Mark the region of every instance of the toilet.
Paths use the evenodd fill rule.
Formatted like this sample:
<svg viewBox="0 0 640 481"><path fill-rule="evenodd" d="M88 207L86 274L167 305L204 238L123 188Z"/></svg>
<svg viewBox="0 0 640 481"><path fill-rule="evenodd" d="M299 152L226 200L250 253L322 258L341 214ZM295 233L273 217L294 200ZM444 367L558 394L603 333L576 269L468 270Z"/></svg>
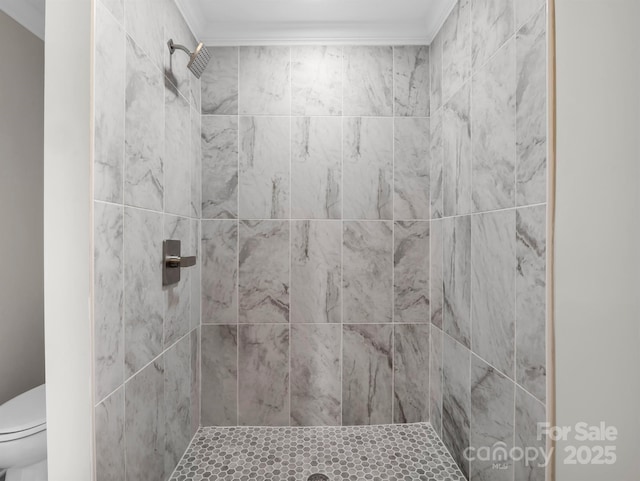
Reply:
<svg viewBox="0 0 640 481"><path fill-rule="evenodd" d="M46 439L46 402L45 385L41 385L22 394L0 405L0 478L3 470L6 470L5 481L47 481L47 469L46 458L47 454Z"/></svg>

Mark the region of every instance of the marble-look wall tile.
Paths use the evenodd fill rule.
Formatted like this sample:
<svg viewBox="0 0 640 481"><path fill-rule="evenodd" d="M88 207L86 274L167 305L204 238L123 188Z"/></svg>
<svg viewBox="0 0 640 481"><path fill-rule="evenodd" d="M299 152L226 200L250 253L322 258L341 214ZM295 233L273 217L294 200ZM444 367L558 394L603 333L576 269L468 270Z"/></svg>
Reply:
<svg viewBox="0 0 640 481"><path fill-rule="evenodd" d="M443 320L444 292L443 292L444 246L444 238L443 221L437 220L430 223L430 272L429 276L430 286L430 293L429 297L430 305L430 315L431 323L442 330Z"/></svg>
<svg viewBox="0 0 640 481"><path fill-rule="evenodd" d="M430 183L430 124L428 118L396 118L394 122L394 218L398 220L429 219L430 201L429 193Z"/></svg>
<svg viewBox="0 0 640 481"><path fill-rule="evenodd" d="M351 116L393 116L393 94L392 90L393 78L393 52L391 46L349 46L344 48L344 114Z"/></svg>
<svg viewBox="0 0 640 481"><path fill-rule="evenodd" d="M337 117L297 117L292 119L291 196L291 214L293 218L308 219L340 219L342 212L342 195L341 191L342 175L342 120Z"/></svg>
<svg viewBox="0 0 640 481"><path fill-rule="evenodd" d="M430 184L430 219L442 218L443 214L443 165L444 159L442 123L442 108L431 115L430 122L430 176L429 180Z"/></svg>
<svg viewBox="0 0 640 481"><path fill-rule="evenodd" d="M473 351L510 378L514 379L515 319L516 247L515 211L509 210L472 216L472 280L471 284L472 312Z"/></svg>
<svg viewBox="0 0 640 481"><path fill-rule="evenodd" d="M164 456L165 476L170 476L191 441L191 361L190 336L185 336L164 354L164 387L166 428L165 433L165 452Z"/></svg>
<svg viewBox="0 0 640 481"><path fill-rule="evenodd" d="M127 205L162 211L164 190L163 179L164 92L162 73L149 59L143 51L127 37L126 62L126 104L125 127L125 175L124 200ZM128 2L137 5L145 2L133 2Z"/></svg>
<svg viewBox="0 0 640 481"><path fill-rule="evenodd" d="M470 102L470 86L467 82L444 106L442 116L443 166L443 211L445 216L463 215L471 212L472 168L472 156Z"/></svg>
<svg viewBox="0 0 640 481"><path fill-rule="evenodd" d="M189 76L190 82L190 101L194 111L199 115L203 114L202 113L202 84L201 79L196 78L193 74Z"/></svg>
<svg viewBox="0 0 640 481"><path fill-rule="evenodd" d="M476 450L482 448L491 448L495 446L503 446L508 452L513 446L514 420L514 394L515 384L483 361L474 355L471 361L471 416L470 420L471 444ZM496 460L486 461L475 459L470 462L470 479L474 481L513 481L513 462L509 459L500 464L499 468L495 467Z"/></svg>
<svg viewBox="0 0 640 481"><path fill-rule="evenodd" d="M394 103L395 107L394 116L422 117L430 117L430 91L429 78L430 74L429 55L429 46L411 45L413 46L398 46L393 48L394 60Z"/></svg>
<svg viewBox="0 0 640 481"><path fill-rule="evenodd" d="M189 332L191 325L191 277L193 268L181 269L181 278L179 282L170 286L163 287L164 293L164 323L163 336L165 349ZM185 256L196 255L191 249L191 222L188 218L164 215L164 239L180 240L181 244L181 254Z"/></svg>
<svg viewBox="0 0 640 481"><path fill-rule="evenodd" d="M191 331L190 336L190 359L191 367L190 371L191 399L191 436L193 437L201 424L201 357L200 344L201 346L200 328L196 328Z"/></svg>
<svg viewBox="0 0 640 481"><path fill-rule="evenodd" d="M442 28L443 47L442 59L443 63L442 72L442 84L443 96L445 100L451 97L471 76L471 0L458 0Z"/></svg>
<svg viewBox="0 0 640 481"><path fill-rule="evenodd" d="M471 115L473 136L472 144L473 158L473 188L472 199L475 212L502 209L515 206L515 173L516 111L515 42L511 39L474 77L472 85L473 106Z"/></svg>
<svg viewBox="0 0 640 481"><path fill-rule="evenodd" d="M268 425L273 426L289 425L290 416L289 380L289 325L239 325L239 363L238 367L239 385L239 425L252 426Z"/></svg>
<svg viewBox="0 0 640 481"><path fill-rule="evenodd" d="M169 83L165 81L165 133L164 138L165 144L163 164L164 174L164 212L188 217L191 213L191 203L192 199L191 184L191 159L190 155L191 129L190 106L187 100Z"/></svg>
<svg viewBox="0 0 640 481"><path fill-rule="evenodd" d="M159 72L163 67L163 56L167 45L164 39L164 24L168 0L125 0L125 28L127 32L141 49L147 54Z"/></svg>
<svg viewBox="0 0 640 481"><path fill-rule="evenodd" d="M126 481L154 481L163 480L170 473L165 473L164 457L165 453L165 428L164 375L163 359L161 358L148 365L125 384L125 455L128 462L126 468Z"/></svg>
<svg viewBox="0 0 640 481"><path fill-rule="evenodd" d="M429 251L430 247L429 230L429 223L421 221L410 222L404 221L396 221L394 231L394 293L395 297L394 312L394 322L411 323L429 323L430 310L429 289Z"/></svg>
<svg viewBox="0 0 640 481"><path fill-rule="evenodd" d="M95 117L94 199L122 204L123 196L122 182L123 176L124 148L125 89L126 61L122 53L125 49L125 33L102 4L99 1L96 5L95 48Z"/></svg>
<svg viewBox="0 0 640 481"><path fill-rule="evenodd" d="M203 168L202 151L202 116L193 108L191 108L191 139L190 144L191 166L191 216L198 219L202 217L202 172Z"/></svg>
<svg viewBox="0 0 640 481"><path fill-rule="evenodd" d="M393 181L393 119L379 118L358 118L344 118L343 179L343 214L345 219L391 219L393 214L393 201L392 197Z"/></svg>
<svg viewBox="0 0 640 481"><path fill-rule="evenodd" d="M236 218L238 214L238 121L237 117L225 116L202 116L202 217L207 219L222 218Z"/></svg>
<svg viewBox="0 0 640 481"><path fill-rule="evenodd" d="M230 324L237 323L238 309L237 289L238 267L237 257L238 247L238 221L226 220L202 220L202 294L201 298L202 306L202 324Z"/></svg>
<svg viewBox="0 0 640 481"><path fill-rule="evenodd" d="M302 426L317 426L340 425L341 421L341 326L336 324L332 325L322 324L299 324L291 327L291 425Z"/></svg>
<svg viewBox="0 0 640 481"><path fill-rule="evenodd" d="M401 423L425 422L429 420L429 376L430 372L429 363L429 336L430 328L428 324L395 324L394 330L394 423Z"/></svg>
<svg viewBox="0 0 640 481"><path fill-rule="evenodd" d="M517 256L516 281L516 381L543 402L546 402L546 345L545 334L546 312L546 205L518 209L516 213L516 252Z"/></svg>
<svg viewBox="0 0 640 481"><path fill-rule="evenodd" d="M517 145L516 176L517 206L544 202L546 198L547 152L547 112L546 108L547 98L546 61L546 12L544 7L537 15L521 28L516 37L517 63L516 110L516 137Z"/></svg>
<svg viewBox="0 0 640 481"><path fill-rule="evenodd" d="M440 30L430 45L430 60L429 64L430 76L430 111L432 116L442 105L442 89L443 45L442 30Z"/></svg>
<svg viewBox="0 0 640 481"><path fill-rule="evenodd" d="M538 434L538 427L540 423L546 422L545 406L517 385L516 390L515 417L515 446L523 450L532 447L538 449L538 453L542 449L546 449L546 438L539 439ZM540 458L528 464L524 459L515 462L515 481L545 481L545 469L542 465L542 459Z"/></svg>
<svg viewBox="0 0 640 481"><path fill-rule="evenodd" d="M429 368L430 372L429 397L429 415L430 423L442 439L442 410L443 382L442 378L443 374L443 332L439 329L432 326L430 334L430 353Z"/></svg>
<svg viewBox="0 0 640 481"><path fill-rule="evenodd" d="M471 275L472 271L471 262L471 246L472 236L470 216L442 220L443 238L443 294L444 300L442 322L444 332L469 348L471 347Z"/></svg>
<svg viewBox="0 0 640 481"><path fill-rule="evenodd" d="M201 277L202 271L201 240L202 240L201 229L201 221L198 219L190 219L190 229L191 233L190 240L190 253L196 257L196 265L191 268L189 274L191 282L190 315L190 328L194 329L200 326L201 322L201 303L202 281Z"/></svg>
<svg viewBox="0 0 640 481"><path fill-rule="evenodd" d="M514 23L514 0L472 0L472 62L475 69L483 64L495 53L505 41L513 35L515 30Z"/></svg>
<svg viewBox="0 0 640 481"><path fill-rule="evenodd" d="M292 99L291 114L304 116L319 115L342 115L342 63L343 59L341 47L325 46L296 46L291 48L292 68L291 77Z"/></svg>
<svg viewBox="0 0 640 481"><path fill-rule="evenodd" d="M443 335L443 373L442 384L443 388L442 425L442 439L465 476L469 477L469 462L464 455L466 450L470 445L470 428L471 406L470 381L470 351L447 335Z"/></svg>
<svg viewBox="0 0 640 481"><path fill-rule="evenodd" d="M125 288L124 316L125 324L125 354L126 376L131 376L161 353L163 342L163 311L162 270L161 262L162 252L163 218L162 214L125 207L124 228L124 258Z"/></svg>
<svg viewBox="0 0 640 481"><path fill-rule="evenodd" d="M539 14L541 8L547 3L543 0L515 0L515 6L516 30L523 26L523 24L530 20L534 15Z"/></svg>
<svg viewBox="0 0 640 481"><path fill-rule="evenodd" d="M393 266L392 251L393 247L392 224L388 222L344 221L343 230L343 323L383 323L392 321L393 294L392 275Z"/></svg>
<svg viewBox="0 0 640 481"><path fill-rule="evenodd" d="M288 221L265 221L241 221L239 228L239 322L246 323L278 323L289 322L289 302L290 225Z"/></svg>
<svg viewBox="0 0 640 481"><path fill-rule="evenodd" d="M96 475L96 481L121 481L125 479L125 458L124 435L124 388L120 388L112 394L95 408Z"/></svg>
<svg viewBox="0 0 640 481"><path fill-rule="evenodd" d="M392 378L393 360L392 325L344 325L343 329L342 406L342 421L344 425L390 424L392 420Z"/></svg>
<svg viewBox="0 0 640 481"><path fill-rule="evenodd" d="M249 47L240 47L239 56L239 114L244 115L290 115L291 104L290 59L290 48L274 46L253 46Z"/></svg>
<svg viewBox="0 0 640 481"><path fill-rule="evenodd" d="M188 65L190 61L190 56L177 52L171 53L168 47L163 48L164 64L164 71L165 79L169 81L190 103L191 101L191 81L192 73L188 70ZM198 44L193 34L186 21L183 17L175 1L167 0L164 3L165 15L163 22L165 41L165 46L168 39L173 39L175 43L183 45L191 51L195 51Z"/></svg>
<svg viewBox="0 0 640 481"><path fill-rule="evenodd" d="M207 47L211 55L211 59L201 78L201 91L202 115L238 115L238 63L239 51L238 47Z"/></svg>
<svg viewBox="0 0 640 481"><path fill-rule="evenodd" d="M124 0L101 0L100 4L103 4L114 17L118 22L123 23L124 21Z"/></svg>
<svg viewBox="0 0 640 481"><path fill-rule="evenodd" d="M340 221L293 221L291 227L292 231L291 240L291 323L341 323L341 283L342 225Z"/></svg>
<svg viewBox="0 0 640 481"><path fill-rule="evenodd" d="M238 336L237 325L202 325L201 357L202 361L201 414L201 422L203 426L232 426L237 424L237 403L238 399L237 386L238 367L237 362Z"/></svg>
<svg viewBox="0 0 640 481"><path fill-rule="evenodd" d="M123 383L124 355L123 303L123 207L95 202L94 207L94 282L95 368L95 391L97 399L102 399Z"/></svg>
<svg viewBox="0 0 640 481"><path fill-rule="evenodd" d="M289 218L290 201L290 119L286 117L240 117L239 123L240 137L240 154L239 161L240 173L239 184L240 188L239 201L240 217L245 218L257 219L270 218Z"/></svg>

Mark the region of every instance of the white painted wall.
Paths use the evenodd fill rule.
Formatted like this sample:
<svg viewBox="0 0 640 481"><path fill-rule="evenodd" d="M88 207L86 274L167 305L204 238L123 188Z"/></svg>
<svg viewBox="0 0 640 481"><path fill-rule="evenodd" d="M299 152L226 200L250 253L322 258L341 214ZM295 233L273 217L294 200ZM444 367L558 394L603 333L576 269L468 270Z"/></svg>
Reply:
<svg viewBox="0 0 640 481"><path fill-rule="evenodd" d="M0 70L0 252L3 256L0 272L0 404L44 382L45 369L44 354L43 239L43 120L44 98L44 44L41 40L0 10L0 45L11 45L3 53L3 66Z"/></svg>
<svg viewBox="0 0 640 481"><path fill-rule="evenodd" d="M88 481L93 478L92 393L92 322L90 314L90 302L92 279L91 175L92 157L91 134L93 130L91 113L93 0L47 0L46 17L45 64L45 141L44 196L45 330L47 397L47 423L49 479L53 481Z"/></svg>
<svg viewBox="0 0 640 481"><path fill-rule="evenodd" d="M636 481L640 479L640 58L640 3L636 0L557 0L557 56L558 124L556 266L557 392L558 424L571 426L580 421L615 425L620 433L617 442L595 443L617 445L617 462L613 465L563 465L567 445L581 445L572 440L558 444L558 481Z"/></svg>

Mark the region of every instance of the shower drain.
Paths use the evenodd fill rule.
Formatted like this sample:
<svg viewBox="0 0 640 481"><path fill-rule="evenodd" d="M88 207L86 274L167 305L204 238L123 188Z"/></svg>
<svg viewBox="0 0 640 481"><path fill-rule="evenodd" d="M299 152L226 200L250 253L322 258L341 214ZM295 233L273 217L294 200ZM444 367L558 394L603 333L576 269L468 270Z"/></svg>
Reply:
<svg viewBox="0 0 640 481"><path fill-rule="evenodd" d="M307 480L308 481L329 481L329 480L328 476L325 475L320 473L316 473L311 475L310 475Z"/></svg>

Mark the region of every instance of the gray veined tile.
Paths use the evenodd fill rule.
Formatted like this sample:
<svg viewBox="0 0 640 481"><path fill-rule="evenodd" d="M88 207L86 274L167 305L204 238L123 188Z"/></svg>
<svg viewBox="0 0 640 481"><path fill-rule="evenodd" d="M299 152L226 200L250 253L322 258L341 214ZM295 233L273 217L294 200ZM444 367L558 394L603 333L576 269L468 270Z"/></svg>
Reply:
<svg viewBox="0 0 640 481"><path fill-rule="evenodd" d="M472 63L474 68L480 67L483 64L494 54L503 43L513 35L515 31L514 20L514 0L471 0L472 4Z"/></svg>
<svg viewBox="0 0 640 481"><path fill-rule="evenodd" d="M291 323L341 323L341 283L342 223L338 221L292 221L291 250Z"/></svg>
<svg viewBox="0 0 640 481"><path fill-rule="evenodd" d="M94 179L94 199L122 204L123 196L122 180L123 182L125 128L124 122L125 114L125 89L126 59L122 53L125 49L125 33L103 6L98 2L96 9L95 54L95 142Z"/></svg>
<svg viewBox="0 0 640 481"><path fill-rule="evenodd" d="M518 29L526 23L534 16L540 15L540 9L544 10L543 6L547 3L543 0L515 0L515 7L516 29ZM544 13L541 15L545 16Z"/></svg>
<svg viewBox="0 0 640 481"><path fill-rule="evenodd" d="M207 47L211 55L211 59L201 78L201 94L202 114L207 115L238 115L238 63L239 51L238 47Z"/></svg>
<svg viewBox="0 0 640 481"><path fill-rule="evenodd" d="M302 426L318 426L341 425L341 326L337 324L298 324L291 327L291 425Z"/></svg>
<svg viewBox="0 0 640 481"><path fill-rule="evenodd" d="M470 445L470 420L471 414L470 373L470 351L447 335L443 335L443 356L442 360L443 370L442 384L443 388L442 415L442 439L460 468L467 478L469 477L469 462L465 455L465 451Z"/></svg>
<svg viewBox="0 0 640 481"><path fill-rule="evenodd" d="M545 406L517 385L516 390L515 417L515 446L521 449L533 448L537 448L539 454L543 449L546 454L546 438L539 435L539 424L546 422ZM545 472L544 461L541 454L536 460L528 462L524 459L515 462L515 481L545 481Z"/></svg>
<svg viewBox="0 0 640 481"><path fill-rule="evenodd" d="M428 118L396 118L394 122L394 218L398 220L429 219L430 203L429 191L430 185L430 123Z"/></svg>
<svg viewBox="0 0 640 481"><path fill-rule="evenodd" d="M393 78L393 57L392 46L349 46L344 48L344 115L355 116L393 116L393 94L392 90Z"/></svg>
<svg viewBox="0 0 640 481"><path fill-rule="evenodd" d="M546 335L545 331L546 319L546 205L535 206L516 210L516 251L517 257L516 280L516 378L517 382L544 403L546 399Z"/></svg>
<svg viewBox="0 0 640 481"><path fill-rule="evenodd" d="M402 221L396 221L394 232L394 294L395 298L394 311L394 322L413 323L428 323L430 314L429 285L429 252L430 248L429 229L429 222L419 221L412 222Z"/></svg>
<svg viewBox="0 0 640 481"><path fill-rule="evenodd" d="M444 106L442 112L443 171L443 212L444 216L462 215L471 213L472 165L471 122L470 99L471 86L467 82Z"/></svg>
<svg viewBox="0 0 640 481"><path fill-rule="evenodd" d="M201 375L200 368L201 364L200 349L201 340L200 335L201 328L194 328L190 334L190 376L191 424L191 436L193 437L201 425Z"/></svg>
<svg viewBox="0 0 640 481"><path fill-rule="evenodd" d="M438 110L437 112L433 113L430 119L430 174L429 178L430 186L430 219L437 219L443 217L443 163L444 159L442 121L442 110Z"/></svg>
<svg viewBox="0 0 640 481"><path fill-rule="evenodd" d="M435 220L430 222L430 261L429 265L430 269L429 280L430 293L429 297L430 305L430 315L431 323L442 330L443 318L444 294L443 276L444 260L444 238L443 221L439 220Z"/></svg>
<svg viewBox="0 0 640 481"><path fill-rule="evenodd" d="M471 348L471 260L472 250L471 245L472 239L471 216L465 216L442 220L443 238L443 306L442 321L443 331L466 347Z"/></svg>
<svg viewBox="0 0 640 481"><path fill-rule="evenodd" d="M125 144L125 169L124 202L129 205L160 211L163 209L163 197L164 193L163 178L164 94L162 73L137 46L128 37L126 55L127 62L126 85Z"/></svg>
<svg viewBox="0 0 640 481"><path fill-rule="evenodd" d="M290 61L290 48L275 46L258 46L254 47L240 47L239 58L239 114L244 115L290 115L291 102Z"/></svg>
<svg viewBox="0 0 640 481"><path fill-rule="evenodd" d="M225 116L202 116L202 217L206 219L223 218L236 218L238 214L238 121L237 117Z"/></svg>
<svg viewBox="0 0 640 481"><path fill-rule="evenodd" d="M202 84L201 80L190 74L189 76L190 82L190 95L189 99L193 109L198 115L202 115Z"/></svg>
<svg viewBox="0 0 640 481"><path fill-rule="evenodd" d="M263 425L274 426L289 425L290 412L289 387L289 325L239 325L239 364L238 368L239 384L239 425L259 426Z"/></svg>
<svg viewBox="0 0 640 481"><path fill-rule="evenodd" d="M168 0L125 0L125 27L127 34L131 36L138 46L141 49L147 54L160 73L163 66L163 57L165 49L168 49L164 36L164 32L165 12L168 5Z"/></svg>
<svg viewBox="0 0 640 481"><path fill-rule="evenodd" d="M443 334L440 329L432 327L430 334L430 352L429 367L430 371L429 378L429 416L430 422L434 429L441 438L443 437L442 430L442 410L443 388Z"/></svg>
<svg viewBox="0 0 640 481"><path fill-rule="evenodd" d="M191 140L190 144L191 166L191 216L198 219L202 218L202 175L203 165L201 140L202 132L202 117L193 107L191 110Z"/></svg>
<svg viewBox="0 0 640 481"><path fill-rule="evenodd" d="M192 194L191 189L191 160L190 156L191 128L190 106L186 99L169 83L165 81L165 133L164 137L165 145L163 162L164 178L164 212L188 217L191 213Z"/></svg>
<svg viewBox="0 0 640 481"><path fill-rule="evenodd" d="M201 415L202 426L235 426L238 420L237 415L238 388L237 381L238 375L237 370L238 328L234 325L202 325L202 333L201 356L202 360Z"/></svg>
<svg viewBox="0 0 640 481"><path fill-rule="evenodd" d="M240 117L239 124L240 137L239 178L239 210L241 218L265 219L288 218L290 210L290 119L285 117Z"/></svg>
<svg viewBox="0 0 640 481"><path fill-rule="evenodd" d="M289 323L289 298L290 228L289 221L241 221L239 227L239 323Z"/></svg>
<svg viewBox="0 0 640 481"><path fill-rule="evenodd" d="M172 55L166 43L171 38L175 43L183 45L191 51L195 51L198 44L192 32L180 11L175 1L166 1L164 6L165 16L163 20L163 24L165 40L165 48L163 49L164 63L164 74L166 79L191 103L191 79L193 76L187 67L191 57L178 52Z"/></svg>
<svg viewBox="0 0 640 481"><path fill-rule="evenodd" d="M343 323L387 323L392 321L393 297L392 272L393 267L392 248L393 240L391 222L343 221Z"/></svg>
<svg viewBox="0 0 640 481"><path fill-rule="evenodd" d="M516 247L515 220L515 211L509 210L472 216L472 302L473 336L472 343L473 351L510 378L514 379L515 319Z"/></svg>
<svg viewBox="0 0 640 481"><path fill-rule="evenodd" d="M342 47L322 46L295 46L291 48L292 68L291 76L292 100L292 115L308 116L313 115L342 115Z"/></svg>
<svg viewBox="0 0 640 481"><path fill-rule="evenodd" d="M441 29L435 37L430 45L430 60L429 64L430 76L430 111L432 116L442 105L442 97L443 53L443 34Z"/></svg>
<svg viewBox="0 0 640 481"><path fill-rule="evenodd" d="M124 21L124 0L101 0L100 4L103 4L114 17L118 22L123 23Z"/></svg>
<svg viewBox="0 0 640 481"><path fill-rule="evenodd" d="M391 219L393 215L393 201L392 197L393 181L393 118L374 118L344 118L343 179L343 214L345 219Z"/></svg>
<svg viewBox="0 0 640 481"><path fill-rule="evenodd" d="M126 377L131 376L161 353L163 345L163 301L161 258L162 254L163 220L162 214L125 207L124 228L124 248L125 304L124 314L125 326L125 355Z"/></svg>
<svg viewBox="0 0 640 481"><path fill-rule="evenodd" d="M94 207L94 297L96 399L102 399L123 383L124 355L123 299L123 207L95 202Z"/></svg>
<svg viewBox="0 0 640 481"><path fill-rule="evenodd" d="M392 422L392 376L393 362L392 325L354 325L343 325L342 410L342 420L344 425L388 424Z"/></svg>
<svg viewBox="0 0 640 481"><path fill-rule="evenodd" d="M202 286L201 277L202 269L201 242L202 238L201 231L201 220L190 219L190 229L191 233L189 254L196 256L196 265L190 268L191 291L190 328L194 329L201 325L201 296Z"/></svg>
<svg viewBox="0 0 640 481"><path fill-rule="evenodd" d="M522 27L516 36L517 64L516 111L516 135L517 147L516 176L517 206L544 202L546 198L547 152L547 106L546 63L546 13L544 7L539 13Z"/></svg>
<svg viewBox="0 0 640 481"><path fill-rule="evenodd" d="M471 361L471 445L477 450L481 448L503 448L510 451L513 446L514 420L514 394L515 384L483 361L474 355ZM470 463L470 479L474 481L513 481L513 460L486 460L473 459Z"/></svg>
<svg viewBox="0 0 640 481"><path fill-rule="evenodd" d="M164 372L163 357L147 366L125 384L125 454L127 462L126 471L126 481L156 481L164 479L171 473L165 473L164 457L165 453L165 428Z"/></svg>
<svg viewBox="0 0 640 481"><path fill-rule="evenodd" d="M474 76L472 89L473 107L472 111L473 191L472 195L474 211L478 212L508 208L515 206L515 170L516 114L515 41L510 41Z"/></svg>
<svg viewBox="0 0 640 481"><path fill-rule="evenodd" d="M191 362L190 337L186 336L164 353L164 385L165 419L165 449L164 454L165 476L169 476L175 468L189 445L191 438Z"/></svg>
<svg viewBox="0 0 640 481"><path fill-rule="evenodd" d="M430 83L429 46L423 45L401 46L393 47L394 61L394 88L395 116L418 117L430 117Z"/></svg>
<svg viewBox="0 0 640 481"><path fill-rule="evenodd" d="M341 184L342 176L342 119L337 117L297 117L292 119L291 198L291 214L293 218L310 219L340 219L342 212Z"/></svg>
<svg viewBox="0 0 640 481"><path fill-rule="evenodd" d="M458 0L442 28L443 48L442 58L443 62L442 85L444 99L450 98L471 76L471 0Z"/></svg>
<svg viewBox="0 0 640 481"><path fill-rule="evenodd" d="M168 347L190 331L191 323L191 277L193 273L193 268L181 269L181 280L176 284L164 287L164 326L163 330L164 348ZM164 239L181 240L181 255L186 256L196 255L191 249L191 219L169 215L164 215Z"/></svg>
<svg viewBox="0 0 640 481"><path fill-rule="evenodd" d="M429 336L430 328L428 324L395 324L394 329L394 423L401 423L425 422L429 420L429 376L430 372L429 361Z"/></svg>
<svg viewBox="0 0 640 481"><path fill-rule="evenodd" d="M95 409L95 432L96 454L96 481L121 481L125 479L125 457L124 434L124 388L121 387L102 402Z"/></svg>
<svg viewBox="0 0 640 481"><path fill-rule="evenodd" d="M231 324L237 323L238 306L237 291L238 267L237 255L238 249L238 222L234 220L202 220L202 245L201 249L202 279L202 324Z"/></svg>

